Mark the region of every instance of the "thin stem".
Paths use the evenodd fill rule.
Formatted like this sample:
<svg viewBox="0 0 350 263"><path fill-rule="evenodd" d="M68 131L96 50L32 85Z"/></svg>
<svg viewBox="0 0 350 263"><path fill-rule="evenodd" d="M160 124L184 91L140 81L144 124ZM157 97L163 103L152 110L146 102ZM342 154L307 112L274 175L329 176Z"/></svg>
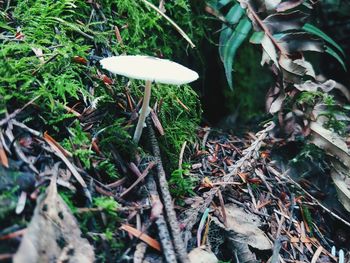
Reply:
<svg viewBox="0 0 350 263"><path fill-rule="evenodd" d="M146 82L144 95L143 102L139 118L134 135L133 140L136 143L138 143L140 139L145 122L146 117L148 110L151 93L151 82L152 81L148 80Z"/></svg>
<svg viewBox="0 0 350 263"><path fill-rule="evenodd" d="M251 6L252 5L248 4L247 7L249 11L268 37L269 37L278 50L284 55L288 55L288 54L284 48L277 42L269 30L265 25L263 22L255 12Z"/></svg>

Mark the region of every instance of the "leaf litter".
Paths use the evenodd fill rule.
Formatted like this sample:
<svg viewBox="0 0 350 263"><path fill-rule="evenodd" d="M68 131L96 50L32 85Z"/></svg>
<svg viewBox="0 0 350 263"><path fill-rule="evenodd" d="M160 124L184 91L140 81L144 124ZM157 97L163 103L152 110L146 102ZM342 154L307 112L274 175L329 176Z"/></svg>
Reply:
<svg viewBox="0 0 350 263"><path fill-rule="evenodd" d="M283 140L275 138L272 132L275 125L267 124L263 130L257 133L247 133L243 138L219 132L205 127L198 130L198 143L185 145L181 154L182 161L190 164L189 175L198 179L198 183L194 187L195 196L184 198L181 206L175 206L184 243L188 250L190 262L205 262L200 260L208 258L206 262L215 262L219 259L235 259L241 262L294 262L298 260L305 262L338 262L338 257L350 258L347 247L349 240L345 232L350 226L345 211L333 210L324 205L312 195L313 191L307 190L291 176L291 172L280 167L270 156L274 146L286 144ZM1 231L0 242L6 242L14 237L23 235L17 252L13 256L14 262L21 262L23 257L29 262L45 261L50 256L73 263L79 256L79 262L93 262L96 249L89 233L82 234L76 218L79 213L107 213L102 209L89 206L78 208L78 213L73 213L63 200L57 193L57 185L76 192L85 186L72 173L70 166L77 167L68 152L66 160L62 162L65 151L54 146L54 139L38 133L22 124L2 126L14 129L12 133L17 134L19 130L26 129L30 144L16 145L30 163L25 163L34 176L36 171L29 168L36 165L34 156L39 153L33 149L40 147L47 159L46 167L34 183L32 179L20 184L20 191L26 193L27 199L37 199L37 204L30 222L26 227L11 231ZM78 173L84 174L81 180L93 182L91 187L86 188L82 192L87 200L91 199L90 192L97 192L101 195L114 197L121 205L113 209L113 213L118 212L119 218L114 231L124 242L130 238L131 242L118 257L123 261L127 255L156 262L156 258L165 253L170 262L176 257L166 222L168 215L164 212L162 194L152 181L155 174L154 167L156 160L152 157L148 157L140 162L128 165L138 176L132 183L125 179L117 180L114 184L105 185L101 182L86 180L91 177L79 169L75 168ZM328 225L344 224L343 242L335 240ZM12 152L17 150L7 147L7 130L1 135L5 140L4 149L10 164L14 163ZM50 183L45 192L36 198L38 184L45 184L49 178ZM141 194L145 182L149 190L150 198ZM315 128L328 141L337 143ZM15 115L6 122L13 123ZM31 208L21 207L22 212ZM124 235L129 232L134 238ZM144 245L150 249L141 249ZM157 229L152 223L156 221Z"/></svg>

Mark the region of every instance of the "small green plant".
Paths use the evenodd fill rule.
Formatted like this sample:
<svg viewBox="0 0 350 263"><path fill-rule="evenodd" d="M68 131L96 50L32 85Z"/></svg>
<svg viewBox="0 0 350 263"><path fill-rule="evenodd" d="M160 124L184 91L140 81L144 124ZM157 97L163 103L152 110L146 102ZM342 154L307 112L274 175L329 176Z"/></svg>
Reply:
<svg viewBox="0 0 350 263"><path fill-rule="evenodd" d="M93 202L96 207L103 209L103 211L107 212L110 216L112 216L116 217L117 215L117 209L119 206L119 204L115 201L113 197L97 197L93 199Z"/></svg>
<svg viewBox="0 0 350 263"><path fill-rule="evenodd" d="M308 162L323 163L325 159L325 153L324 151L313 144L306 144L297 156L290 161L291 163L295 165L302 162Z"/></svg>
<svg viewBox="0 0 350 263"><path fill-rule="evenodd" d="M302 208L303 214L306 221L309 227L310 231L310 235L313 236L313 220L312 215L309 208L307 206L303 205Z"/></svg>
<svg viewBox="0 0 350 263"><path fill-rule="evenodd" d="M332 130L340 135L344 135L346 131L346 128L348 121L346 117L347 111L346 106L341 106L335 99L333 95L319 91L312 92L308 91L304 91L306 92L301 92L296 101L301 105L311 108L317 104L324 104L324 111L319 114L318 117L326 117L326 120L324 124L325 128Z"/></svg>
<svg viewBox="0 0 350 263"><path fill-rule="evenodd" d="M170 190L172 194L174 197L178 197L191 196L195 194L193 190L198 179L193 177L190 173L190 169L189 171L190 165L188 164L183 164L182 169L178 169L172 172L171 177L169 182L170 186Z"/></svg>
<svg viewBox="0 0 350 263"><path fill-rule="evenodd" d="M75 121L73 124L72 128L68 128L71 135L69 138L63 140L61 144L64 148L73 153L73 155L79 158L83 163L85 168L90 168L91 163L90 162L91 156L94 152L90 149L91 141L91 140L86 132L84 132L79 122Z"/></svg>
<svg viewBox="0 0 350 263"><path fill-rule="evenodd" d="M117 169L113 163L109 162L109 160L104 160L98 164L98 170L105 173L111 178L115 179L120 178L120 176L117 171Z"/></svg>

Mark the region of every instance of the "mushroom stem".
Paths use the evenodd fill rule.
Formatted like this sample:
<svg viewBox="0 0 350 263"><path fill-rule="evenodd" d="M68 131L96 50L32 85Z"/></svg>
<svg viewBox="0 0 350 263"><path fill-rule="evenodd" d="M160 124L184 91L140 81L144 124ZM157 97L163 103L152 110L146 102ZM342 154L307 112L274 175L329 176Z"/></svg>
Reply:
<svg viewBox="0 0 350 263"><path fill-rule="evenodd" d="M134 135L133 140L136 143L138 143L140 139L145 122L146 117L148 110L151 93L151 83L153 83L149 80L146 81L144 96L143 101L143 102L139 118Z"/></svg>

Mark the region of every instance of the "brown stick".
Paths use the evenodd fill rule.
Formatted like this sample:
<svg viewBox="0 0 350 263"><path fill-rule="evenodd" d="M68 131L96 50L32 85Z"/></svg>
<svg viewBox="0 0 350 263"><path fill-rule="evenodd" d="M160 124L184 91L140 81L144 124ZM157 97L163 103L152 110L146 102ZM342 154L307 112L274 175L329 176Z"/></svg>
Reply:
<svg viewBox="0 0 350 263"><path fill-rule="evenodd" d="M160 156L160 151L156 137L153 129L151 120L147 117L147 125L149 134L149 138L151 145L156 164L158 181L160 190L162 196L165 209L168 220L172 234L173 238L173 242L180 262L185 263L190 263L184 242L181 237L181 233L179 225L174 208L169 190L165 172L163 168L162 162Z"/></svg>
<svg viewBox="0 0 350 263"><path fill-rule="evenodd" d="M158 215L155 221L156 224L158 229L158 233L162 247L162 251L167 263L177 263L176 256L167 225L163 214L159 214L161 215ZM147 182L147 188L151 196L158 196L157 188L154 179L153 175L152 174L148 177Z"/></svg>
<svg viewBox="0 0 350 263"><path fill-rule="evenodd" d="M151 169L153 168L155 164L154 162L150 162L149 164L138 179L127 189L119 196L122 197L128 193L140 182L147 176L150 170Z"/></svg>

